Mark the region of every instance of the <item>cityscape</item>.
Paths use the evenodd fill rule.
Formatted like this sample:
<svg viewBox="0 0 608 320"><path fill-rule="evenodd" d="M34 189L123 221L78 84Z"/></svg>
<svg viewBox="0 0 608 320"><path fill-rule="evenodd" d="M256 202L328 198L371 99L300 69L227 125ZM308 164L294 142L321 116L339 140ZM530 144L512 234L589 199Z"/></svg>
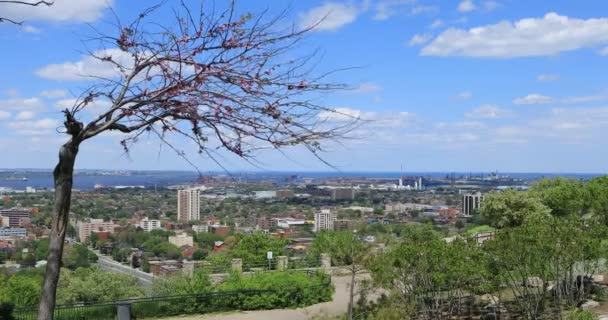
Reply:
<svg viewBox="0 0 608 320"><path fill-rule="evenodd" d="M601 1L388 0L240 1L165 0L154 3L119 0L0 1L0 38L4 44L0 83L0 320L130 320L134 319L181 320L513 320L608 320L608 196L606 79L602 70L608 67L608 4Z"/></svg>

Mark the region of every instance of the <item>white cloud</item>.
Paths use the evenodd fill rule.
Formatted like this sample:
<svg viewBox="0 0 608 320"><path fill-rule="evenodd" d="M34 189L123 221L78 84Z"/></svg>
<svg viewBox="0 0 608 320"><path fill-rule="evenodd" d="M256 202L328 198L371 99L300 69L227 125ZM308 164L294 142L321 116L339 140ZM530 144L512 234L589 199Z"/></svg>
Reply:
<svg viewBox="0 0 608 320"><path fill-rule="evenodd" d="M470 112L465 114L465 117L475 119L498 119L503 118L511 114L509 110L501 108L495 105L483 105L479 107L474 109Z"/></svg>
<svg viewBox="0 0 608 320"><path fill-rule="evenodd" d="M464 122L459 122L449 123L441 122L436 124L436 128L441 129L454 129L458 130L465 129L483 129L487 128L487 125L481 122L475 121L462 121Z"/></svg>
<svg viewBox="0 0 608 320"><path fill-rule="evenodd" d="M432 36L433 35L427 34L417 34L413 36L408 43L408 46L415 46L420 45L426 43L431 40Z"/></svg>
<svg viewBox="0 0 608 320"><path fill-rule="evenodd" d="M560 79L560 76L556 74L541 74L537 76L537 81L543 82L556 81Z"/></svg>
<svg viewBox="0 0 608 320"><path fill-rule="evenodd" d="M309 28L315 26L314 30L319 31L332 31L340 28L355 21L360 12L360 10L356 6L333 2L329 2L320 6L313 8L307 12L299 15L299 26L302 28Z"/></svg>
<svg viewBox="0 0 608 320"><path fill-rule="evenodd" d="M31 136L40 135L47 135L53 133L53 131L60 127L61 125L59 121L55 119L46 118L46 119L35 120L21 121L12 122L8 123L8 127L12 129L16 134L23 135Z"/></svg>
<svg viewBox="0 0 608 320"><path fill-rule="evenodd" d="M4 91L5 95L12 97L16 97L20 95L19 90L18 90L14 88L11 88Z"/></svg>
<svg viewBox="0 0 608 320"><path fill-rule="evenodd" d="M385 0L379 1L375 8L375 13L373 17L374 20L385 20L389 18L393 15L397 13L397 8L406 4L414 3L416 0Z"/></svg>
<svg viewBox="0 0 608 320"><path fill-rule="evenodd" d="M567 131L570 132L575 130L581 133L586 131L589 132L596 130L603 130L608 124L608 107L598 107L594 108L558 108L552 109L550 115L543 119L536 120L531 124L539 127L540 131L557 130Z"/></svg>
<svg viewBox="0 0 608 320"><path fill-rule="evenodd" d="M22 27L22 30L27 33L35 33L35 34L43 32L42 31L42 30L33 26L30 25L26 25Z"/></svg>
<svg viewBox="0 0 608 320"><path fill-rule="evenodd" d="M471 0L463 0L463 1L459 3L458 8L457 8L459 12L469 12L475 10L476 7L473 1Z"/></svg>
<svg viewBox="0 0 608 320"><path fill-rule="evenodd" d="M15 120L29 120L33 119L36 115L37 114L31 111L22 111L17 114L15 118L17 119Z"/></svg>
<svg viewBox="0 0 608 320"><path fill-rule="evenodd" d="M456 56L505 58L554 55L561 52L574 50L587 47L594 47L608 43L608 18L577 19L559 15L552 12L541 18L528 18L519 20L515 22L503 21L496 24L477 27L468 30L452 28L445 31L438 36L429 44L422 49L421 54L425 56Z"/></svg>
<svg viewBox="0 0 608 320"><path fill-rule="evenodd" d="M0 100L0 110L24 111L31 110L39 110L44 109L45 105L39 98L34 97L32 98L13 98L4 100Z"/></svg>
<svg viewBox="0 0 608 320"><path fill-rule="evenodd" d="M443 20L439 19L435 19L437 20L434 20L430 26L431 29L435 29L440 27L443 26L444 23Z"/></svg>
<svg viewBox="0 0 608 320"><path fill-rule="evenodd" d="M410 11L411 15L428 14L436 13L439 11L439 7L437 6L429 6L417 5L419 6L414 6Z"/></svg>
<svg viewBox="0 0 608 320"><path fill-rule="evenodd" d="M65 80L70 81L89 80L93 76L107 78L113 78L120 75L120 70L115 67L113 63L105 61L89 56L84 56L80 61L72 62L67 62L60 64L54 64L48 65L36 71L37 75L44 78L56 80ZM127 53L119 49L107 49L95 52L94 55L98 57L112 57L113 60L121 65L129 67L133 65L133 58Z"/></svg>
<svg viewBox="0 0 608 320"><path fill-rule="evenodd" d="M482 3L486 11L492 11L496 9L501 6L501 4L495 1L489 0L491 1L485 1Z"/></svg>
<svg viewBox="0 0 608 320"><path fill-rule="evenodd" d="M608 56L608 47L605 47L601 49L598 53L603 56Z"/></svg>
<svg viewBox="0 0 608 320"><path fill-rule="evenodd" d="M58 89L54 90L45 90L40 93L41 96L46 98L53 99L65 97L67 95L67 91L62 89Z"/></svg>
<svg viewBox="0 0 608 320"><path fill-rule="evenodd" d="M474 95L469 91L462 91L457 94L456 97L460 99L469 99Z"/></svg>
<svg viewBox="0 0 608 320"><path fill-rule="evenodd" d="M11 117L11 113L4 111L0 111L0 120L2 120L7 119Z"/></svg>
<svg viewBox="0 0 608 320"><path fill-rule="evenodd" d="M52 6L46 6L42 5L35 7L27 6L16 4L2 4L2 16L17 21L29 21L38 20L68 22L66 21L82 22L93 22L102 16L103 12L107 7L112 5L113 0L56 0Z"/></svg>
<svg viewBox="0 0 608 320"><path fill-rule="evenodd" d="M586 103L593 102L603 101L608 100L608 96L604 95L590 95L586 96L580 96L565 98L560 101L561 103L568 104Z"/></svg>
<svg viewBox="0 0 608 320"><path fill-rule="evenodd" d="M524 97L513 99L513 103L517 105L522 105L541 104L545 104L553 102L554 100L550 97L535 93L531 93Z"/></svg>
<svg viewBox="0 0 608 320"><path fill-rule="evenodd" d="M103 111L107 110L111 107L111 103L109 100L101 99L97 99L92 102L86 106L85 110L93 114L96 114ZM67 108L69 109L76 105L78 99L71 98L69 99L62 99L55 102L55 107L62 110Z"/></svg>

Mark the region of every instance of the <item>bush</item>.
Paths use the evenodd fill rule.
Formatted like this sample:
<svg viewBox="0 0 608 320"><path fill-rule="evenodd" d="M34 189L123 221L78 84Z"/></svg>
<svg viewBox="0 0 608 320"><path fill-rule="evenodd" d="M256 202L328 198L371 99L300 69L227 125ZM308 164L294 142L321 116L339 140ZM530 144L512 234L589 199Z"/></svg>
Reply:
<svg viewBox="0 0 608 320"><path fill-rule="evenodd" d="M566 311L565 318L567 320L594 320L597 318L591 312L587 311L582 311L578 309L574 309L567 312Z"/></svg>
<svg viewBox="0 0 608 320"><path fill-rule="evenodd" d="M251 310L277 308L293 308L306 306L322 302L331 300L333 292L333 285L326 286L327 276L321 273L317 273L309 275L301 272L282 272L280 273L257 273L247 277L241 275L237 273L232 273L218 288L219 291L242 291L236 296L230 297L226 299L225 303L232 304L233 309ZM256 294L249 293L254 291Z"/></svg>

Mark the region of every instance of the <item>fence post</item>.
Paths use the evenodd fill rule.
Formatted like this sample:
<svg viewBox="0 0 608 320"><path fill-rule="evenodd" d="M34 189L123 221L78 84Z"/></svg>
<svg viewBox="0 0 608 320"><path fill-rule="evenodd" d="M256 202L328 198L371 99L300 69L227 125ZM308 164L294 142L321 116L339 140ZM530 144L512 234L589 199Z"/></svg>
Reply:
<svg viewBox="0 0 608 320"><path fill-rule="evenodd" d="M131 310L131 304L128 302L119 302L116 304L118 320L130 320L132 319Z"/></svg>
<svg viewBox="0 0 608 320"><path fill-rule="evenodd" d="M191 276L193 275L195 267L196 262L194 261L184 261L183 264L182 271L184 275L192 277Z"/></svg>
<svg viewBox="0 0 608 320"><path fill-rule="evenodd" d="M237 259L231 259L231 266L232 270L236 271L240 273L242 272L242 259L235 258Z"/></svg>
<svg viewBox="0 0 608 320"><path fill-rule="evenodd" d="M321 262L321 267L324 271L329 272L331 268L331 259L330 255L326 253L322 253L320 256Z"/></svg>
<svg viewBox="0 0 608 320"><path fill-rule="evenodd" d="M280 271L284 271L288 269L288 257L286 256L278 256L277 259L277 270Z"/></svg>

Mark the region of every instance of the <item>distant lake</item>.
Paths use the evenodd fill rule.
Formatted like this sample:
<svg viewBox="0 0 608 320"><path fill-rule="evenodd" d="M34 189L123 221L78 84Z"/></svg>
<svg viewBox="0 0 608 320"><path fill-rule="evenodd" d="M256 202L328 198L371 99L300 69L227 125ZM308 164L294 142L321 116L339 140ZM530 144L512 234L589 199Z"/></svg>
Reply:
<svg viewBox="0 0 608 320"><path fill-rule="evenodd" d="M74 180L74 188L84 190L93 189L96 184L112 187L117 186L125 186L164 187L177 184L189 183L194 181L198 178L198 174L194 172L148 172L129 175L75 175ZM399 179L401 172L335 172L234 172L230 174L236 180L249 181L272 180L283 183L289 176L296 176L300 178L338 178L342 177L389 178ZM17 190L23 190L28 186L38 189L53 188L53 181L51 172L35 172L21 171L10 176L15 180L6 180L5 177L0 178L0 187L7 187ZM535 180L545 177L550 178L559 176L587 180L604 174L578 173L515 173L499 172L500 177L504 175L514 178L529 180ZM427 178L443 178L452 173L456 178L469 175L476 176L487 176L489 173L469 172L404 172L403 175L410 176L421 176ZM218 175L227 174L220 172L205 173L205 174ZM18 180L26 177L27 181Z"/></svg>
<svg viewBox="0 0 608 320"><path fill-rule="evenodd" d="M191 182L197 179L197 174L193 173L184 173L182 174L156 174L142 175L120 176L96 175L78 175L74 177L74 183L73 187L76 189L87 190L93 189L96 184L112 187L115 186L131 186L158 187L165 187L170 185ZM39 189L49 189L54 187L53 179L51 173L46 174L36 173L34 176L26 173L21 175L15 175L15 177L20 178L24 177L28 179L27 181L15 180L0 180L0 187L8 187L17 190L24 190L27 186Z"/></svg>

